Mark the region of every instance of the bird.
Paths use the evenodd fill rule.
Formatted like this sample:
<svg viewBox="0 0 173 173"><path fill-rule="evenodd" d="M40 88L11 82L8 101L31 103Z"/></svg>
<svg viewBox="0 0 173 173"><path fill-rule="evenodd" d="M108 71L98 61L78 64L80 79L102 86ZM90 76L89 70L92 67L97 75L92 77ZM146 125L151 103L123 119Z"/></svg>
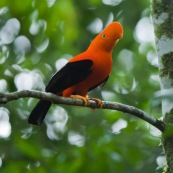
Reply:
<svg viewBox="0 0 173 173"><path fill-rule="evenodd" d="M77 55L72 58L57 72L53 76L48 83L44 91L50 93L60 96L66 97L79 98L84 101L84 106L86 106L88 99L88 92L94 89L99 86L104 85L108 79L112 68L112 55L113 49L117 43L123 36L123 28L121 24L117 21L113 21L93 39L88 48L83 52ZM42 124L47 113L52 104L51 101L40 99L30 114L28 119L28 123L38 126ZM100 103L99 99L96 98L95 101Z"/></svg>

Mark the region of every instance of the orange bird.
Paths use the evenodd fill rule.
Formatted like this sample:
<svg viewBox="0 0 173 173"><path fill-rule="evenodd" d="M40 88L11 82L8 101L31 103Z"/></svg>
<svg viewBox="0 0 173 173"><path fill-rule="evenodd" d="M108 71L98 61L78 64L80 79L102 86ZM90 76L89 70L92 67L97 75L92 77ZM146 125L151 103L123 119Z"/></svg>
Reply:
<svg viewBox="0 0 173 173"><path fill-rule="evenodd" d="M120 23L116 22L112 22L100 33L93 40L86 51L74 57L68 61L68 63L53 76L46 87L46 91L60 96L69 97L76 97L80 98L84 101L84 105L86 105L88 100L87 93L97 87L97 86L105 84L108 78L111 71L112 65L112 52L114 47L118 41L123 35L123 29ZM52 103L46 100L40 100L32 111L29 117L28 122L35 125L41 125Z"/></svg>

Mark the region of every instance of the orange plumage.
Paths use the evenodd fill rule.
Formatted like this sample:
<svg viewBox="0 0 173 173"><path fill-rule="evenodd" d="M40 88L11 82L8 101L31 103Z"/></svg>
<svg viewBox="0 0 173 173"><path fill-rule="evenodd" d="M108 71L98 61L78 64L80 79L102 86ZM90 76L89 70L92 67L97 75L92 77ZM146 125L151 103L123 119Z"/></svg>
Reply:
<svg viewBox="0 0 173 173"><path fill-rule="evenodd" d="M113 22L107 26L101 33L97 35L91 43L86 51L74 57L70 60L68 62L64 67L55 74L49 82L46 88L46 92L50 92L54 94L61 95L66 97L70 97L72 95L78 95L86 97L88 92L93 89L102 84L105 83L108 78L111 71L112 65L112 52L114 47L118 41L123 35L123 29L120 23L116 22ZM51 105L51 101L40 100L31 113L28 122L32 124L40 125L44 119L47 112Z"/></svg>

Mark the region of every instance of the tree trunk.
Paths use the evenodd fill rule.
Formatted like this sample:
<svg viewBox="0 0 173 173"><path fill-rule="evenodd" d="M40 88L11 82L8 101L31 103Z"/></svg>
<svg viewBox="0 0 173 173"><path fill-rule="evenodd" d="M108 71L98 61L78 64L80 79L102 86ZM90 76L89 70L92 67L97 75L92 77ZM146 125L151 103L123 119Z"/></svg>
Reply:
<svg viewBox="0 0 173 173"><path fill-rule="evenodd" d="M153 0L152 3L152 15L154 26L156 43L156 47L158 55L159 70L161 89L162 90L173 88L173 0ZM165 152L167 163L166 173L173 173L173 99L166 99L162 100L162 113L166 126L166 130L163 134L163 147Z"/></svg>

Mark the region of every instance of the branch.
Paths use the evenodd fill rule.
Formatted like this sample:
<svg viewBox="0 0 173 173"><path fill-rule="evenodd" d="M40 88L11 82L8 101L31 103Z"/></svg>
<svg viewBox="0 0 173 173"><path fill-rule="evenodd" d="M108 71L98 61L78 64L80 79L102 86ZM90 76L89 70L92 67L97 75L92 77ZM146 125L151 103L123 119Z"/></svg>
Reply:
<svg viewBox="0 0 173 173"><path fill-rule="evenodd" d="M40 99L48 100L55 104L76 105L74 106L83 106L83 102L81 99L77 99L64 97L57 96L53 94L44 92L37 91L31 90L33 91L27 90L22 90L24 91L19 91L11 93L5 93L7 94L1 93L0 94L0 104L2 104L15 100L22 98L29 97ZM163 121L157 119L143 111L139 109L132 106L127 105L115 102L113 102L103 101L103 105L102 109L106 109L115 110L133 115L149 123L157 128L162 132L163 132L165 128L165 123L164 125ZM91 100L89 100L88 105L87 103L86 107L95 108L99 108L99 107L95 101Z"/></svg>

